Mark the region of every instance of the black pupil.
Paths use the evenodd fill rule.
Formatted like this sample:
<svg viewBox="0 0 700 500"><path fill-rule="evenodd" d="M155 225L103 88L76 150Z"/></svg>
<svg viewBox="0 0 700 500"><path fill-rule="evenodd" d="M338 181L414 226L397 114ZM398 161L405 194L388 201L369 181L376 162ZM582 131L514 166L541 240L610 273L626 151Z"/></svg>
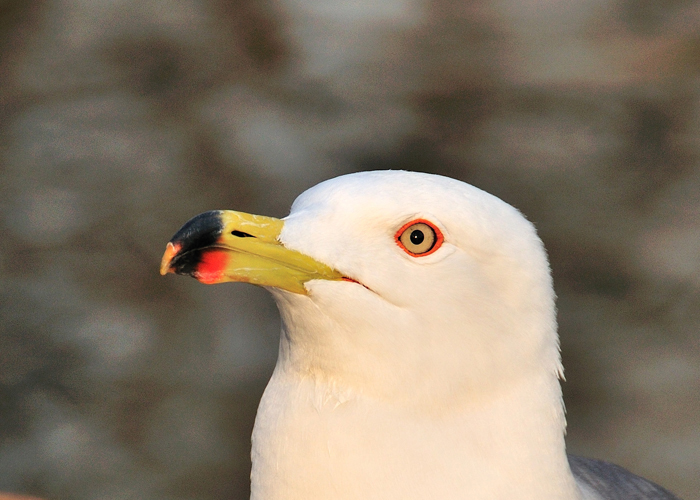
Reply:
<svg viewBox="0 0 700 500"><path fill-rule="evenodd" d="M410 236L410 240L412 244L417 245L421 244L424 240L425 238L424 233L420 230L416 229L411 232Z"/></svg>

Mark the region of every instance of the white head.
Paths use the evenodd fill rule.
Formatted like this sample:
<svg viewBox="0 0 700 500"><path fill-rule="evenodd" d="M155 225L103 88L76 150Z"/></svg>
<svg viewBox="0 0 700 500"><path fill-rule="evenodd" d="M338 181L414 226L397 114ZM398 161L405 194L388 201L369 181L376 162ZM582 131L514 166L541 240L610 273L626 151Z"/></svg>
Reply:
<svg viewBox="0 0 700 500"><path fill-rule="evenodd" d="M473 499L575 499L579 496L566 459L563 436L564 419L557 376L561 374L552 284L545 252L534 228L516 209L477 188L441 176L399 171L354 173L324 182L300 195L285 221L231 211L208 212L192 219L170 240L160 270L191 275L204 282L246 281L269 287L278 302L283 322L278 364L260 404L253 437L252 497L256 499L363 498L463 498L467 491Z"/></svg>
<svg viewBox="0 0 700 500"><path fill-rule="evenodd" d="M359 283L317 279L306 282L307 296L280 290L274 291L284 321L284 334L280 362L305 375L331 380L334 384L378 397L419 405L452 404L494 395L517 380L546 374L554 380L561 372L556 331L554 297L546 254L533 226L517 210L497 198L470 185L440 176L404 171L378 171L346 175L319 184L297 197L279 237L282 244L326 264ZM442 233L445 242L433 253L413 257L396 242L397 231L417 218L430 222Z"/></svg>

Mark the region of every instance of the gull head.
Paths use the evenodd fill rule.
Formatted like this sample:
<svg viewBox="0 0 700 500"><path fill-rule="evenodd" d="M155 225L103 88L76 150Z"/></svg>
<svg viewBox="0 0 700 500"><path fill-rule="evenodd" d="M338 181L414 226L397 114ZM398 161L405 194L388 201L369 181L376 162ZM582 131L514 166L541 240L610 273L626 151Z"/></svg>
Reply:
<svg viewBox="0 0 700 500"><path fill-rule="evenodd" d="M270 288L284 322L277 371L399 404L430 408L445 408L491 397L514 387L518 381L542 376L555 380L561 373L552 285L546 254L534 228L514 207L475 187L443 176L401 171L379 171L350 174L326 181L301 194L284 220L226 211L206 212L186 224L169 242L160 271L191 275L203 282L245 281Z"/></svg>

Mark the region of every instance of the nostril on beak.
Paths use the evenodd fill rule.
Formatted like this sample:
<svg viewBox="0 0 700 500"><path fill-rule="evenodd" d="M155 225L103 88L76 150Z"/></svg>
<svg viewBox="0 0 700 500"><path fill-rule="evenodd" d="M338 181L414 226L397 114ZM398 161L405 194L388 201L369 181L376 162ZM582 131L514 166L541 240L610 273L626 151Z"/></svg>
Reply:
<svg viewBox="0 0 700 500"><path fill-rule="evenodd" d="M236 230L232 230L234 231L231 231L231 235L238 237L243 237L241 238L250 237L254 237L253 235L240 231Z"/></svg>

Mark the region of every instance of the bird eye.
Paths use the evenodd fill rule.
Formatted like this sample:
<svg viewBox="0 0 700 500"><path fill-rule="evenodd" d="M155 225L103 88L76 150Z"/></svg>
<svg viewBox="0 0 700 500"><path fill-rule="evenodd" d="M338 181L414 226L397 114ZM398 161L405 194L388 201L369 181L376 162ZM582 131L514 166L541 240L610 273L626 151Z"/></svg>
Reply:
<svg viewBox="0 0 700 500"><path fill-rule="evenodd" d="M409 222L400 229L395 236L396 241L399 246L410 255L415 256L424 256L434 252L442 245L444 238L439 229L433 224L428 221L422 219Z"/></svg>

